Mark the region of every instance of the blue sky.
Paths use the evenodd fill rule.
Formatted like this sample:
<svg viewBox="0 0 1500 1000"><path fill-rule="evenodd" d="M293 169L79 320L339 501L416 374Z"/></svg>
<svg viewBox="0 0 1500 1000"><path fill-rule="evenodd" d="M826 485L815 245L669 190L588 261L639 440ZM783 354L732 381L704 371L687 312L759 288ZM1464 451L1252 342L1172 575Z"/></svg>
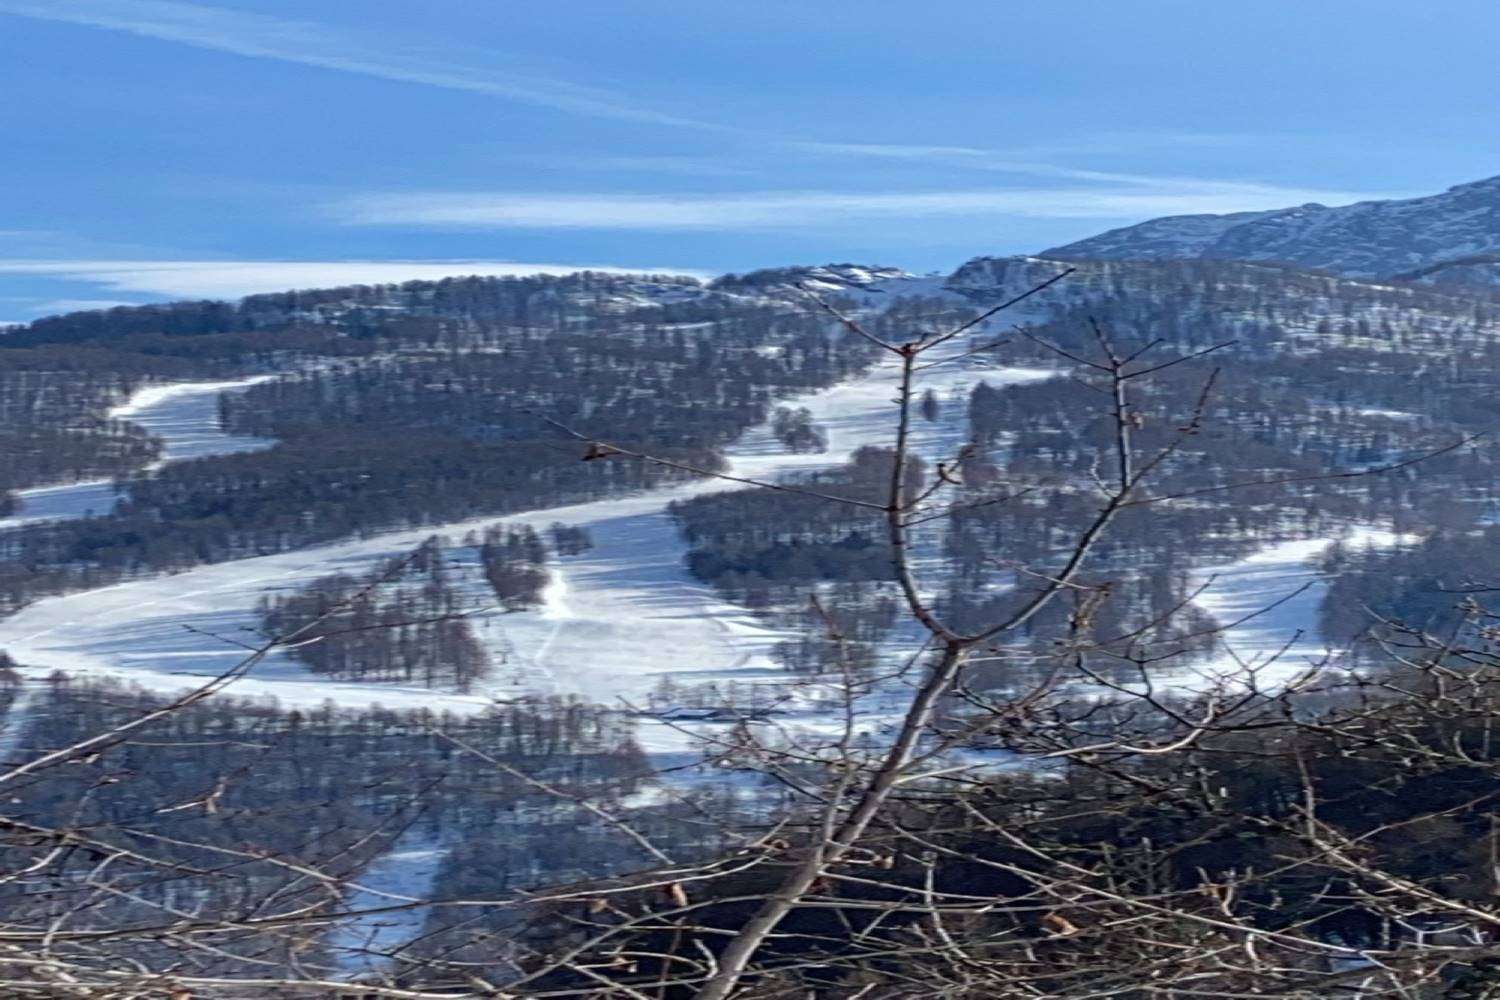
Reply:
<svg viewBox="0 0 1500 1000"><path fill-rule="evenodd" d="M1066 5L972 0L713 3L656 0L523 3L506 0L223 0L0 0L0 321L104 303L229 296L282 287L581 265L719 272L779 264L854 261L945 270L974 255L1031 251L1153 216L1421 194L1500 172L1492 45L1500 30L1500 6L1460 0L1424 5L1383 0L1076 0Z"/></svg>

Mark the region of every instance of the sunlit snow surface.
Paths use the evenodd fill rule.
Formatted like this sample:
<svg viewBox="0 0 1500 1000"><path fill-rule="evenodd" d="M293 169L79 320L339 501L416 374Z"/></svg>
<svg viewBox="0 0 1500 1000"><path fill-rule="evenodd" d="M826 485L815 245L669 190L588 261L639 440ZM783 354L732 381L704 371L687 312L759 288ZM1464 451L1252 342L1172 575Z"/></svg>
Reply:
<svg viewBox="0 0 1500 1000"><path fill-rule="evenodd" d="M1217 638L1212 656L1193 666L1192 673L1205 681L1242 675L1248 667L1254 670L1258 684L1272 688L1314 666L1337 665L1337 653L1319 639L1319 611L1329 585L1317 565L1337 540L1350 548L1388 548L1414 539L1374 528L1356 528L1337 538L1328 537L1288 541L1268 546L1236 562L1200 569L1194 586L1205 588L1194 602L1226 629Z"/></svg>
<svg viewBox="0 0 1500 1000"><path fill-rule="evenodd" d="M128 402L109 413L112 418L126 420L141 426L165 442L160 464L204 457L265 449L274 444L274 440L260 437L228 435L219 426L219 399L222 393L243 390L275 378L275 374L264 374L236 380L207 382L173 383L146 387L134 394Z"/></svg>
<svg viewBox="0 0 1500 1000"><path fill-rule="evenodd" d="M440 838L421 830L411 830L399 838L393 849L375 859L358 877L357 884L343 899L346 909L356 914L338 924L325 941L344 975L353 976L373 972L385 964L385 957L420 934L430 908L408 905L430 898L449 846Z"/></svg>
<svg viewBox="0 0 1500 1000"><path fill-rule="evenodd" d="M172 383L149 386L138 391L125 403L110 410L107 416L132 422L163 440L163 451L153 468L175 461L265 449L275 443L272 439L224 434L219 426L219 398L222 393L242 390L275 377L269 374L231 381ZM0 530L30 523L107 514L112 510L117 496L111 479L106 479L17 491L22 504L18 514L0 520Z"/></svg>
<svg viewBox="0 0 1500 1000"><path fill-rule="evenodd" d="M556 559L544 607L534 612L506 614L493 610L473 616L475 631L497 664L488 688L468 694L320 679L283 654L270 656L230 690L242 696L273 696L286 705L315 705L329 699L341 704L473 710L500 696L558 693L607 704L640 703L667 673L686 681L751 681L786 677L769 656L776 643L788 637L687 575L684 544L666 508L669 502L734 485L706 480L646 494L380 535L376 537L204 567L37 602L0 623L0 647L32 670L123 676L154 689L177 690L231 667L258 641L256 603L262 596L334 572L364 573L380 559L403 553L435 533L455 541L496 521L544 528L555 520L589 529L595 547L579 556ZM858 446L890 443L897 367L886 362L863 377L786 403L807 406L830 438L827 453L789 455L764 426L750 430L728 453L732 475L761 479L838 465ZM945 419L918 425L916 443L941 458L960 443L967 392L982 378L994 384L1050 378L1046 370L978 368L965 362L939 366L925 382L951 410ZM648 750L679 751L688 740L669 726L647 726L641 736ZM460 580L482 585L481 575L458 566ZM458 562L473 561L472 549L458 548Z"/></svg>

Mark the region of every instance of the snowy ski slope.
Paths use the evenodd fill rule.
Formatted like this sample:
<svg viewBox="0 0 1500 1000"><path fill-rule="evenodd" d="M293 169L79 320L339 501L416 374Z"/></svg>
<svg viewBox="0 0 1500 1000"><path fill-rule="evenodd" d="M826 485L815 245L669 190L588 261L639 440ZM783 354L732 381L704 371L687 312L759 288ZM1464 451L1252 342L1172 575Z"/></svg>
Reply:
<svg viewBox="0 0 1500 1000"><path fill-rule="evenodd" d="M769 657L774 645L786 637L687 575L684 545L666 508L672 501L731 485L705 480L650 493L426 528L229 563L43 600L0 622L0 646L35 673L55 670L122 677L159 690L179 690L236 662L257 639L256 604L262 595L329 573L365 571L381 559L404 553L435 533L459 543L465 534L498 521L542 528L555 521L588 528L595 548L551 563L554 579L541 610L510 615L490 610L473 616L477 634L489 647L498 666L489 688L466 695L414 687L333 682L316 677L288 657L273 655L230 690L242 696L272 696L287 705L338 704L473 710L500 696L534 693L573 694L599 703L640 702L666 673L687 681L744 681L785 676ZM837 465L858 446L890 442L896 367L886 362L863 377L786 403L807 406L830 439L826 454L788 454L765 426L752 429L728 453L732 475L762 479ZM982 368L958 363L938 368L925 383L957 411L971 386L984 377L993 384L1051 377L1046 370ZM935 422L917 442L947 449L961 432L952 420ZM473 551L458 548L456 570L484 601L479 572L462 572ZM660 749L678 749L683 740L674 732Z"/></svg>
<svg viewBox="0 0 1500 1000"><path fill-rule="evenodd" d="M448 537L455 579L476 610L471 619L496 668L483 687L466 694L411 686L332 681L315 676L289 657L274 653L229 690L238 695L272 697L287 705L341 704L474 711L501 697L557 693L606 704L641 704L666 675L683 682L766 683L786 678L770 653L789 636L687 575L684 544L666 508L672 501L733 485L705 480L643 494L417 529L195 569L40 601L0 622L0 645L37 677L55 670L128 679L153 689L173 692L223 672L260 640L256 605L263 596L335 572L360 573L436 534ZM1278 544L1231 565L1204 569L1215 581L1197 603L1226 624L1274 603L1272 608L1234 627L1199 672L1224 673L1241 660L1263 660L1297 637L1277 667L1289 671L1324 652L1315 642L1317 607L1325 587L1312 565L1333 538ZM838 465L858 446L889 444L897 367L891 358L861 377L784 403L807 406L829 437L825 454L788 454L766 426L754 427L727 451L732 475L765 480ZM552 560L552 582L538 611L504 614L494 607L473 547L463 544L464 535L500 521L543 528L555 521L589 529L595 546L581 555ZM267 440L229 437L218 430L216 396L274 376L227 382L149 387L117 411L167 439L164 461L266 447ZM967 394L981 379L1001 384L1052 377L1050 370L983 367L967 360L936 367L922 383L940 397L942 417L915 425L915 448L930 460L949 456L964 439ZM646 726L642 735L649 751L684 750L685 737L670 726ZM53 509L72 517L89 508L91 484L80 484ZM1389 544L1378 532L1366 531L1366 542Z"/></svg>
<svg viewBox="0 0 1500 1000"><path fill-rule="evenodd" d="M1350 529L1343 536L1293 540L1270 545L1232 563L1202 568L1196 576L1195 586L1207 586L1194 602L1226 628L1217 639L1213 653L1190 672L1205 680L1239 674L1248 666L1257 670L1259 683L1272 688L1289 681L1313 665L1337 664L1336 652L1319 639L1319 611L1329 585L1316 566L1336 541L1352 548L1390 548L1416 539L1369 526Z"/></svg>
<svg viewBox="0 0 1500 1000"><path fill-rule="evenodd" d="M155 384L141 388L124 403L108 411L108 418L132 421L163 441L163 453L151 469L176 461L270 448L274 443L272 439L230 435L220 430L218 405L221 393L243 390L277 376L266 374L236 380ZM0 519L0 530L31 523L109 513L117 499L112 480L102 479L19 491L22 507L16 515Z"/></svg>

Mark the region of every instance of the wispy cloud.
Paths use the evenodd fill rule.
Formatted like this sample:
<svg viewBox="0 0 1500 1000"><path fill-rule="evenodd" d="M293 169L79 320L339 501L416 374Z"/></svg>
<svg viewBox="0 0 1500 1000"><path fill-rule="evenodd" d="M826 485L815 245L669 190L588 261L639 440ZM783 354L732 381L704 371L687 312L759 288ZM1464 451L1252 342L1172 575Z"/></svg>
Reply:
<svg viewBox="0 0 1500 1000"><path fill-rule="evenodd" d="M544 153L499 153L508 161L546 169L659 176L666 175L704 177L748 177L758 172L743 165L719 157L678 155L601 155L591 152L587 155Z"/></svg>
<svg viewBox="0 0 1500 1000"><path fill-rule="evenodd" d="M956 167L980 171L1086 182L1131 185L1208 194L1257 196L1263 193L1286 192L1286 196L1295 196L1300 189L1254 182L1155 174L1142 174L1071 167L1022 157L1026 151L1000 150L966 146L943 145L850 143L795 141L790 146L813 155L865 158ZM1324 192L1325 195L1344 197L1348 192Z"/></svg>
<svg viewBox="0 0 1500 1000"><path fill-rule="evenodd" d="M639 104L617 93L563 81L457 63L447 56L440 58L395 49L385 43L362 40L347 30L334 30L315 22L292 20L177 0L0 0L0 13L111 30L213 50L488 96L589 116L653 124L704 129L717 128L713 123L665 113Z"/></svg>
<svg viewBox="0 0 1500 1000"><path fill-rule="evenodd" d="M1339 203L1392 194L1328 191L1252 182L1092 170L1045 161L1087 150L1039 147L1002 150L969 145L834 142L670 113L623 93L508 70L396 42L357 30L180 0L0 0L0 13L86 26L219 51L518 102L578 115L710 132L734 147L734 156L597 156L598 168L631 174L724 177L741 174L758 151L776 160L827 157L905 162L916 167L912 189L862 193L834 190L795 190L665 194L601 193L545 194L511 192L368 194L332 205L334 218L350 224L527 229L715 230L830 228L857 222L950 217L1086 219L1119 222L1156 216L1268 209L1311 201ZM1206 137L1165 135L1096 137L1102 153L1112 144L1190 144ZM956 171L988 173L997 182L993 188L961 181L957 189L932 189ZM586 170L591 162L582 156L557 165ZM50 254L38 248L11 253Z"/></svg>
<svg viewBox="0 0 1500 1000"><path fill-rule="evenodd" d="M299 288L322 288L354 284L379 284L467 275L498 276L524 276L571 273L583 270L633 274L648 273L685 274L708 278L705 273L672 268L637 268L603 265L557 264L467 260L441 261L180 261L112 260L0 260L0 275L23 275L64 279L88 283L107 291L159 297L221 299Z"/></svg>
<svg viewBox="0 0 1500 1000"><path fill-rule="evenodd" d="M1273 189L1262 185L1141 175L1074 168L1041 161L1057 154L1116 152L1146 146L1219 144L1244 141L1244 136L1165 133L1104 133L1081 143L1000 150L953 144L907 144L822 141L664 111L630 95L558 79L470 64L452 51L422 52L348 28L236 10L183 0L0 0L0 13L86 26L223 52L492 97L585 116L713 132L788 153L819 157L872 158L1092 183L1163 186L1208 197L1224 193L1248 200ZM746 172L739 158L646 155L557 160L570 169L600 168L625 172L729 177Z"/></svg>
<svg viewBox="0 0 1500 1000"><path fill-rule="evenodd" d="M593 229L682 230L790 229L903 218L968 217L1080 218L1110 220L1276 208L1309 201L1350 202L1363 196L1352 192L1308 190L1249 184L1196 182L1190 185L1145 187L1136 184L1077 188L1062 187L860 193L827 191L763 192L716 195L535 194L514 192L384 194L356 197L333 205L334 215L345 223L510 229Z"/></svg>

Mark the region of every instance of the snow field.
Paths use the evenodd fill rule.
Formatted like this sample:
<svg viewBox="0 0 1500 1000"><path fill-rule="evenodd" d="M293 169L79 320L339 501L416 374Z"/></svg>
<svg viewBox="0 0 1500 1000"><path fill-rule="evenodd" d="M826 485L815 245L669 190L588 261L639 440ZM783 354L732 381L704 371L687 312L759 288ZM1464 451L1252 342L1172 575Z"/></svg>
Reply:
<svg viewBox="0 0 1500 1000"><path fill-rule="evenodd" d="M1247 667L1255 668L1259 685L1270 688L1289 681L1313 665L1336 664L1336 652L1318 639L1319 610L1329 587L1317 564L1337 541L1353 548L1389 548L1415 541L1414 536L1403 536L1375 526L1353 527L1342 536L1295 540L1269 545L1240 560L1199 570L1193 587L1208 586L1193 602L1226 628L1216 638L1213 653L1190 670L1199 680L1183 679L1186 688L1239 674Z"/></svg>
<svg viewBox="0 0 1500 1000"><path fill-rule="evenodd" d="M390 851L370 862L343 900L346 909L357 914L346 919L332 929L323 943L332 950L341 975L351 979L377 971L384 963L379 953L393 952L421 934L430 909L419 906L379 913L359 913L429 900L450 847L440 839L416 828L401 835Z"/></svg>
<svg viewBox="0 0 1500 1000"><path fill-rule="evenodd" d="M108 411L108 418L133 422L164 441L162 455L150 470L181 460L265 449L276 443L272 439L225 434L219 427L219 398L222 393L240 391L277 377L270 373L237 380L157 384L141 388L124 403ZM107 514L113 509L117 494L110 478L17 491L22 504L19 513L0 520L0 530L41 522Z"/></svg>
<svg viewBox="0 0 1500 1000"><path fill-rule="evenodd" d="M0 646L32 670L123 677L154 689L174 691L219 673L245 656L258 639L256 605L261 596L334 572L363 573L379 560L405 553L435 533L459 545L465 535L497 522L543 529L554 520L589 529L596 547L580 555L553 560L544 606L533 612L480 611L471 617L476 635L488 648L496 666L488 687L467 695L412 687L336 682L317 677L283 654L274 653L229 690L240 696L269 696L289 705L343 704L473 711L497 697L561 693L607 704L641 703L665 674L685 682L779 682L787 676L770 657L776 643L790 637L724 600L686 573L683 542L666 508L672 501L736 485L708 479L645 494L384 534L367 539L214 565L37 602L0 623ZM784 403L807 406L830 439L826 454L787 454L766 427L753 428L728 453L730 474L760 479L837 466L860 445L889 443L897 368L886 362L861 378ZM1046 378L1045 370L979 369L956 363L935 369L930 383L956 418L957 396L981 377L997 382ZM492 605L472 548L450 549L455 584L469 592L475 609ZM941 419L917 430L917 444L953 451L962 435L961 422ZM643 736L650 749L678 750L687 738L670 727L649 726Z"/></svg>

